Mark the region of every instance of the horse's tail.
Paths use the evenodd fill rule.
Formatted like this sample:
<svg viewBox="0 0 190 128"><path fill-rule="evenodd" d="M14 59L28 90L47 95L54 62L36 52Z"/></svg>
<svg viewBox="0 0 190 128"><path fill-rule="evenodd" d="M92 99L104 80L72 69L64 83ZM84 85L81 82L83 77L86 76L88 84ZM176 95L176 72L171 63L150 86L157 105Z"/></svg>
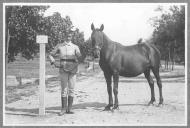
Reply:
<svg viewBox="0 0 190 128"><path fill-rule="evenodd" d="M161 62L161 54L159 50L154 44L150 43L149 42L149 46L153 49L154 49L155 53L158 55L159 59L159 67L162 67Z"/></svg>
<svg viewBox="0 0 190 128"><path fill-rule="evenodd" d="M159 50L154 44L150 43L150 45L159 55L160 58L161 56L161 54Z"/></svg>

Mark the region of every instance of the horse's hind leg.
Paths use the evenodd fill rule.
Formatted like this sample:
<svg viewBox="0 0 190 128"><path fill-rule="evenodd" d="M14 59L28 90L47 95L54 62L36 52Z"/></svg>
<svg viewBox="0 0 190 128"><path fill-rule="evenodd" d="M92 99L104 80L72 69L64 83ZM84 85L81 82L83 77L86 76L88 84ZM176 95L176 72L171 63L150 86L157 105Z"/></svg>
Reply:
<svg viewBox="0 0 190 128"><path fill-rule="evenodd" d="M161 79L159 73L159 68L153 68L153 70L152 70L154 74L157 81L157 83L159 90L159 97L160 95L159 105L163 104L163 100L162 91L162 84Z"/></svg>
<svg viewBox="0 0 190 128"><path fill-rule="evenodd" d="M149 84L151 91L151 99L149 103L148 104L148 105L153 104L153 103L155 100L155 96L154 87L154 83L153 79L150 74L150 69L147 69L144 73L145 76Z"/></svg>
<svg viewBox="0 0 190 128"><path fill-rule="evenodd" d="M111 80L112 76L110 73L105 73L104 71L104 76L106 80L107 86L107 90L109 98L109 103L105 108L104 110L107 111L108 110L112 110L109 108L113 106L112 90L112 84L111 86L112 82L112 78Z"/></svg>

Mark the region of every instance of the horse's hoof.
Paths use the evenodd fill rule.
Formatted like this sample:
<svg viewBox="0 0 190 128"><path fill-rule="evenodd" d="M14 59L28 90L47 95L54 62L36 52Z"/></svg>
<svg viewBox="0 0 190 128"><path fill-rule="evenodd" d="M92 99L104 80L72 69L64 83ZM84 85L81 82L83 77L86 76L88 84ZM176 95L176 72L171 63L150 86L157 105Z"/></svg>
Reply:
<svg viewBox="0 0 190 128"><path fill-rule="evenodd" d="M154 106L154 104L152 103L148 103L148 106Z"/></svg>
<svg viewBox="0 0 190 128"><path fill-rule="evenodd" d="M112 106L113 105L107 105L104 109L103 111L110 111Z"/></svg>
<svg viewBox="0 0 190 128"><path fill-rule="evenodd" d="M109 108L110 109L106 108L102 111L111 111L111 109Z"/></svg>
<svg viewBox="0 0 190 128"><path fill-rule="evenodd" d="M62 116L66 113L62 111L57 115Z"/></svg>
<svg viewBox="0 0 190 128"><path fill-rule="evenodd" d="M113 107L111 110L112 114L114 111Z"/></svg>
<svg viewBox="0 0 190 128"><path fill-rule="evenodd" d="M117 105L113 107L113 110L119 110L119 106Z"/></svg>
<svg viewBox="0 0 190 128"><path fill-rule="evenodd" d="M148 104L148 106L153 106L155 101L150 101Z"/></svg>
<svg viewBox="0 0 190 128"><path fill-rule="evenodd" d="M70 112L66 112L66 114L74 114L74 112L68 111Z"/></svg>
<svg viewBox="0 0 190 128"><path fill-rule="evenodd" d="M159 103L158 106L158 107L162 107L163 105L163 103Z"/></svg>
<svg viewBox="0 0 190 128"><path fill-rule="evenodd" d="M115 108L112 108L111 110L112 114L115 110L119 110L119 107Z"/></svg>
<svg viewBox="0 0 190 128"><path fill-rule="evenodd" d="M109 107L105 107L103 111L110 111L112 109Z"/></svg>

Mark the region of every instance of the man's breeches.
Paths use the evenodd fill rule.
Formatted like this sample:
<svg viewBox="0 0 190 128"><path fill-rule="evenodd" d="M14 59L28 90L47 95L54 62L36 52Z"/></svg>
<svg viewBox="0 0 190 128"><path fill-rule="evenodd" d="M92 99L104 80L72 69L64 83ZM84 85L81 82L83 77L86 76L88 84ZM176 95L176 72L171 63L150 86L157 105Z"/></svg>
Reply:
<svg viewBox="0 0 190 128"><path fill-rule="evenodd" d="M61 87L61 96L63 97L67 97L67 95L68 93L68 96L72 96L73 98L74 94L74 90L76 79L76 74L72 74L64 72L62 73L60 73Z"/></svg>

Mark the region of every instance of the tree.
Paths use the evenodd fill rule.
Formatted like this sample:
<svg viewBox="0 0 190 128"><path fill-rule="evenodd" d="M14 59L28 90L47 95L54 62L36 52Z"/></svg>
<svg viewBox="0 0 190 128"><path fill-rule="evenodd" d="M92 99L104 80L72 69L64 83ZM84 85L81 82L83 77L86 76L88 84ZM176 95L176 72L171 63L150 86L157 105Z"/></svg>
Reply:
<svg viewBox="0 0 190 128"><path fill-rule="evenodd" d="M5 47L6 47L7 62L13 61L15 60L15 56L19 53L21 53L23 57L24 57L27 59L31 59L35 56L39 49L38 48L38 44L36 44L35 39L37 33L41 28L39 27L40 21L39 19L41 19L43 15L43 12L49 7L47 6L6 6L6 43Z"/></svg>
<svg viewBox="0 0 190 128"><path fill-rule="evenodd" d="M166 60L166 66L169 60L170 61L174 62L174 59L179 58L180 58L180 61L183 62L185 61L185 32L185 6L171 6L169 10L169 12L164 12L162 8L157 9L157 11L161 11L162 13L161 17L152 18L151 21L153 21L152 26L155 28L153 34L152 38L152 42L158 46L160 50L162 55L162 59ZM173 70L173 65L172 68Z"/></svg>
<svg viewBox="0 0 190 128"><path fill-rule="evenodd" d="M78 27L73 33L73 35L72 42L77 45L79 46L82 56L81 61L83 61L86 56L86 44L84 40L84 33L79 31Z"/></svg>
<svg viewBox="0 0 190 128"><path fill-rule="evenodd" d="M83 57L81 58L81 62L85 57L85 48L84 33L79 31L79 30L77 27L75 30L73 29L74 27L71 20L69 16L64 17L66 18L61 17L61 14L57 12L51 16L45 17L43 22L45 30L44 30L46 35L48 35L49 39L48 43L46 47L48 49L45 51L50 52L57 44L62 43L65 41L67 41L68 35L69 34L71 33L72 35L72 43L76 44L80 49Z"/></svg>
<svg viewBox="0 0 190 128"><path fill-rule="evenodd" d="M27 59L33 59L39 52L39 46L36 42L36 35L41 34L49 35L48 36L48 43L46 46L46 50L48 54L58 43L61 43L67 40L68 36L68 34L72 33L73 35L72 39L75 44L79 46L82 51L83 51L84 47L84 36L83 32L80 32L79 29L73 30L73 25L71 20L69 16L64 17L66 18L61 17L61 14L57 12L52 15L53 16L44 17L44 12L50 7L48 6L7 6L6 9L6 45L8 62L13 61L15 60L15 56L19 53L21 53L21 55ZM83 52L81 53L85 55Z"/></svg>
<svg viewBox="0 0 190 128"><path fill-rule="evenodd" d="M90 37L89 39L87 39L85 43L86 55L91 56L92 56L92 51L93 53L92 48L92 41Z"/></svg>
<svg viewBox="0 0 190 128"><path fill-rule="evenodd" d="M72 33L73 30L72 30L74 26L73 27L72 22L69 16L64 17L66 18L61 17L61 14L57 12L55 12L52 16L44 17L43 21L42 22L43 25L42 25L44 28L43 33L47 35L48 35L49 39L48 37L48 43L46 47L47 52L51 51L52 49L53 48L58 44L63 42L67 40L68 34Z"/></svg>

